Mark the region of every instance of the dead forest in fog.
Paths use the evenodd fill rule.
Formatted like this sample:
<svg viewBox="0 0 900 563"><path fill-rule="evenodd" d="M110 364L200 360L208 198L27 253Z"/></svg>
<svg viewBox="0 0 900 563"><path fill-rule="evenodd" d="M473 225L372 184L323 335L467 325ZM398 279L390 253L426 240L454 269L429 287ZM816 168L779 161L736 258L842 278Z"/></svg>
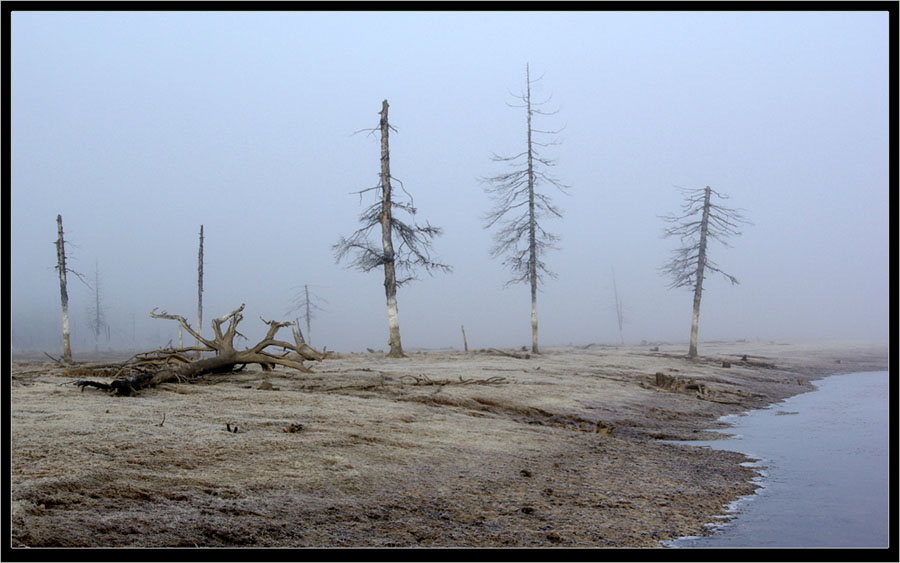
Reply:
<svg viewBox="0 0 900 563"><path fill-rule="evenodd" d="M723 540L770 545L750 515L769 501L779 514L761 523L792 542L812 530L830 542L868 541L860 531L881 533L889 456L878 423L856 421L855 406L882 415L892 356L889 342L890 230L889 78L896 10L865 4L861 8L811 11L405 10L34 10L22 5L4 11L9 51L9 281L8 536L2 561L98 550L421 548L558 549L645 548L669 550ZM835 399L808 432L807 405L829 394ZM804 468L847 469L848 481L826 484ZM766 450L772 444L799 459L801 471L794 471ZM763 417L759 443L745 425ZM832 448L847 443L847 463Z"/></svg>
<svg viewBox="0 0 900 563"><path fill-rule="evenodd" d="M557 111L544 111L539 107L547 102L532 99L532 85L536 83L527 64L524 91L510 107L524 109L525 132L522 150L511 156L492 155L491 161L506 166L509 170L481 180L495 207L484 215L484 229L494 229L491 258L499 258L512 275L506 285L528 284L531 296L531 354L539 354L537 293L545 276L556 277L545 258L548 251L557 248L559 237L545 229L545 220L562 218L562 211L542 188L549 186L568 196L570 188L549 172L558 162L545 153L547 148L559 146L561 129L549 130L540 128L533 119L555 115ZM443 233L441 227L415 221L418 211L410 191L391 173L390 133L398 130L389 122L389 100L383 100L378 127L357 131L380 137L379 184L354 192L362 204L364 197L375 196L358 217L362 226L348 237L341 237L332 248L336 261L363 272L382 270L388 325L388 357L405 357L401 340L398 288L416 279L419 272L451 274L453 268L434 257L433 241ZM240 369L251 363L267 371L278 365L308 373L304 360L318 361L328 356L307 344L301 332L299 317L295 322L265 321L270 330L259 343L238 351L234 342L244 306L212 321L213 339L203 337L204 230L201 224L199 238L196 324L192 326L183 316L151 312L152 318L178 321L178 344L137 354L116 368L112 384L82 379L77 384L130 395L144 388L169 381L184 381L210 373ZM720 272L735 284L736 278L723 272L709 257L708 242L715 239L727 246L726 237L741 235L736 228L748 222L740 210L727 208L712 202L711 195L723 199L728 197L708 187L687 191L682 213L662 218L673 225L664 231L664 237L677 237L682 244L661 271L672 278L671 288L688 287L693 291L694 301L688 357L697 358L700 303L705 273ZM73 362L70 342L67 285L68 273L84 278L67 266L62 217L58 215L57 266L60 280L63 355L56 360L67 365ZM98 341L103 321L98 268L95 278L94 327ZM619 335L622 340L623 311L618 292L614 287ZM292 327L294 343L274 339L279 329ZM311 304L306 286L305 312L307 332L310 332ZM184 332L196 340L194 346L184 346ZM410 216L409 220L400 219L400 212ZM461 327L465 349L465 328ZM230 323L223 333L221 324Z"/></svg>

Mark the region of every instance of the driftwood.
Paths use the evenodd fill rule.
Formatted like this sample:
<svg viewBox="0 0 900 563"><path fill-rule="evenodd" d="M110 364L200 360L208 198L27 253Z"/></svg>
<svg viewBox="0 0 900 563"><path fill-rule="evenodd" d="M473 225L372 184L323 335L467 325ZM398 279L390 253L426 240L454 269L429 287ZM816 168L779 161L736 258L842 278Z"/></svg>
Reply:
<svg viewBox="0 0 900 563"><path fill-rule="evenodd" d="M177 320L183 329L196 339L201 345L183 348L170 348L137 354L121 365L110 384L86 380L74 381L76 386L102 389L114 394L131 396L143 389L164 383L191 381L205 374L229 372L242 369L249 364L257 364L265 371L270 371L279 365L307 373L311 371L302 363L307 360L318 361L326 356L306 344L298 327L294 328L294 344L276 340L275 336L279 329L295 323L260 320L270 326L266 336L258 343L250 348L238 351L234 347L234 336L242 336L235 328L243 318L242 313L244 304L225 316L212 320L212 326L215 336L213 340L208 340L193 330L183 317L153 310L150 317ZM215 356L197 359L188 358L188 352L214 352ZM266 350L270 347L281 348L283 352L280 356ZM227 322L228 326L223 333L222 325Z"/></svg>
<svg viewBox="0 0 900 563"><path fill-rule="evenodd" d="M507 383L506 378L501 376L495 376L484 379L466 379L461 376L456 380L447 379L433 380L423 373L419 376L411 375L405 375L401 376L401 382L409 383L412 385L436 385L440 386L457 384L458 385L469 385L473 384L480 385L490 385Z"/></svg>
<svg viewBox="0 0 900 563"><path fill-rule="evenodd" d="M530 354L526 353L522 354L518 354L511 352L509 352L494 348L488 349L488 353L489 352L497 354L508 357L519 359L529 359L531 358Z"/></svg>

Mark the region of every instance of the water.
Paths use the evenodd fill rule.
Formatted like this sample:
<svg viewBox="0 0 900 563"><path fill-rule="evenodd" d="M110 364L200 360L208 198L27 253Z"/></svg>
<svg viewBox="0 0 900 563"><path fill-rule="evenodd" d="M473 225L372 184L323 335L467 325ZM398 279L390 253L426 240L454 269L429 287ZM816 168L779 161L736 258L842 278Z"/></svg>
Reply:
<svg viewBox="0 0 900 563"><path fill-rule="evenodd" d="M672 547L889 547L889 392L887 371L832 376L813 383L819 390L793 397L764 409L721 419L734 426L724 431L736 438L706 442L681 442L719 449L738 451L761 460L753 465L763 467L759 493L740 500L732 506L739 516L721 525L712 536L682 538L665 544Z"/></svg>

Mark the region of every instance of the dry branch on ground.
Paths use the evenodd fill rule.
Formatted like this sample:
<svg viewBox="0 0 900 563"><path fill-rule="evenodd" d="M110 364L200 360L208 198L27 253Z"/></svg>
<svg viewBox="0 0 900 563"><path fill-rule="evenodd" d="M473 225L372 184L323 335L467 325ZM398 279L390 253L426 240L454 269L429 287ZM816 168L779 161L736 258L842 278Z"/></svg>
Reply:
<svg viewBox="0 0 900 563"><path fill-rule="evenodd" d="M198 345L194 347L161 349L137 354L119 366L111 383L105 383L87 380L80 380L73 382L82 388L90 386L119 395L133 395L142 389L168 382L180 382L189 381L206 374L228 372L242 369L249 364L257 364L265 371L270 371L279 365L307 373L311 371L302 363L307 360L320 361L326 356L306 344L298 327L294 327L294 344L276 340L277 330L295 323L261 320L270 327L262 340L250 348L238 351L234 347L234 337L240 335L236 328L243 317L244 304L237 309L211 322L215 337L210 341L194 331L182 316L169 314L165 312L157 313L155 309L150 313L151 317L178 321L183 329L196 338ZM197 359L188 358L187 352L214 352L215 356ZM281 348L284 353L277 355L268 351L269 347ZM227 327L223 333L222 325L227 322Z"/></svg>
<svg viewBox="0 0 900 563"><path fill-rule="evenodd" d="M468 385L472 384L481 385L488 385L508 383L505 377L499 376L495 376L483 379L467 379L459 376L458 380L448 379L432 379L424 374L418 376L412 375L405 375L400 378L402 382L406 382L412 385Z"/></svg>

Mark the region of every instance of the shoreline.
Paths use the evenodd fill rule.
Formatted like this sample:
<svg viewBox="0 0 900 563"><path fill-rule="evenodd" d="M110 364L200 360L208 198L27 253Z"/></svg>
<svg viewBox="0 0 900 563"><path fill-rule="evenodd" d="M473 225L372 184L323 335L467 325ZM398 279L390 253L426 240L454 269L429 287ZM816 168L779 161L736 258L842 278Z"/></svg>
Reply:
<svg viewBox="0 0 900 563"><path fill-rule="evenodd" d="M12 546L419 547L662 547L661 541L707 533L703 527L729 503L755 491L753 468L741 466L744 454L668 444L664 440L709 439L721 416L760 408L814 389L810 382L838 373L889 370L889 343L722 343L701 343L701 358L687 361L682 345L634 346L552 349L526 360L480 351L419 351L397 361L372 354L342 354L311 366L314 374L245 372L216 376L201 384L167 384L133 398L117 398L64 384L74 379L52 364L13 361L12 408ZM658 386L657 372L676 382L670 389ZM237 435L224 432L226 423L241 428ZM302 431L286 432L288 424L298 424ZM264 380L275 389L260 390Z"/></svg>
<svg viewBox="0 0 900 563"><path fill-rule="evenodd" d="M827 393L819 397L812 396L800 398L796 395L758 410L723 417L729 426L725 440L712 440L699 443L700 447L736 451L759 460L749 465L757 471L756 482L760 488L753 494L738 498L727 506L723 514L707 524L712 534L729 529L725 537L704 540L702 536L687 536L664 542L665 547L684 548L728 548L741 546L732 526L737 524L737 535L745 541L755 538L763 543L754 546L746 545L742 547L789 547L807 545L802 542L795 544L778 530L800 516L784 516L784 511L794 502L812 503L814 499L802 490L811 483L805 478L808 468L797 464L792 454L796 451L807 457L818 448L804 452L804 441L823 442L819 447L824 448L835 439L846 441L851 440L858 446L862 429L854 426L852 430L832 429L838 434L816 434L818 428L829 423L835 411L822 406L844 400L843 390L854 395L861 376L864 383L869 376L888 377L888 370L865 370L835 373L815 380L816 393ZM848 532L843 524L837 525L822 517L819 522L825 530L840 531L848 542L855 541L869 531L866 524L858 524ZM841 547L863 549L878 549L875 545L865 547L861 544L819 544L815 542L825 540L828 533L815 535L806 530L810 548ZM781 415L798 415L807 421L799 426L793 416L786 426L776 422ZM749 507L751 502L758 501L761 496L769 496L769 502L780 508L757 506ZM841 459L850 460L849 450L837 450L840 455L832 460L840 466ZM772 482L771 465L774 459L781 477ZM837 482L826 482L825 486L838 490L842 486ZM821 460L811 461L814 474L816 466L827 461L823 456ZM768 527L763 523L775 518L779 525ZM851 403L850 409L856 409L856 417L862 416L856 403ZM821 417L811 426L810 417ZM818 411L831 413L826 416L813 414ZM779 405L784 405L791 410L778 410ZM877 425L882 428L887 421L880 421ZM774 445L770 440L774 432L776 440ZM879 526L888 520L877 519ZM829 512L840 505L830 505ZM804 426L808 434L799 433ZM844 479L850 479L850 474L845 472ZM847 377L853 378L854 384L849 383ZM741 517L749 509L749 516ZM859 536L851 531L858 529ZM766 491L774 486L773 492ZM853 420L860 420L849 414ZM815 501L821 500L817 494Z"/></svg>

